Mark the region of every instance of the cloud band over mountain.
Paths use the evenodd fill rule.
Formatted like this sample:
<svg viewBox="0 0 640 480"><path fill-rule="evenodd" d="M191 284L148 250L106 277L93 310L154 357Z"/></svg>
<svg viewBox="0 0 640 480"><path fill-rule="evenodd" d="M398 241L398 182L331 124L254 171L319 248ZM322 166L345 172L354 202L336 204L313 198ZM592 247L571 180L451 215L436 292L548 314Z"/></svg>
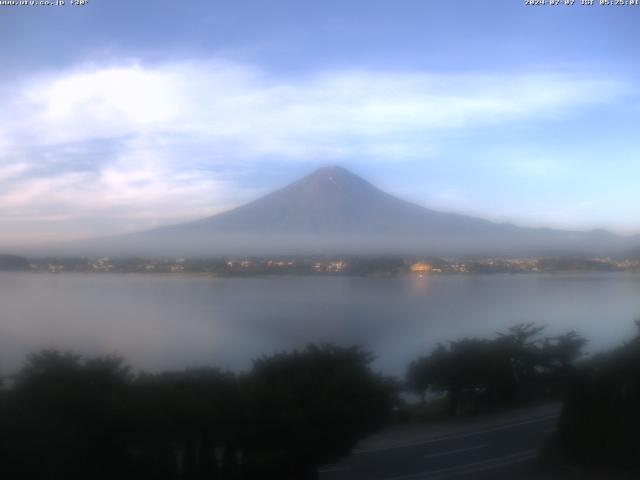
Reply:
<svg viewBox="0 0 640 480"><path fill-rule="evenodd" d="M237 205L268 189L268 185L243 182L243 175L252 174L259 162L345 163L436 162L449 135L481 134L482 128L568 118L577 111L622 96L628 90L624 81L603 76L540 72L509 74L402 72L386 72L362 69L321 71L284 80L256 67L220 60L153 63L134 61L107 65L87 64L52 73L35 74L0 96L0 112L11 121L0 131L0 224L5 233L3 243L21 242L30 237L61 239L123 232L205 216Z"/></svg>

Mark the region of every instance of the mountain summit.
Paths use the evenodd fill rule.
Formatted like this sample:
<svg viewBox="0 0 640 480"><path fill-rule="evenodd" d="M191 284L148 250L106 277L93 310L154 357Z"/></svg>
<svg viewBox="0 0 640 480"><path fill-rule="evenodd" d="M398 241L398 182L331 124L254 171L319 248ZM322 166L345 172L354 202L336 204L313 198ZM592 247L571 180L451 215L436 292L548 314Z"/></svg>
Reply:
<svg viewBox="0 0 640 480"><path fill-rule="evenodd" d="M224 213L186 224L156 230L156 232L176 231L188 229L202 233L219 234L225 233L264 235L357 235L380 236L387 235L468 233L493 227L491 222L466 216L436 212L399 199L386 193L343 167L334 166L321 168L285 187L245 205Z"/></svg>
<svg viewBox="0 0 640 480"><path fill-rule="evenodd" d="M196 221L156 229L131 235L106 239L100 242L120 252L154 254L206 255L229 254L240 255L259 254L348 253L406 253L448 255L469 254L491 254L592 253L609 251L620 246L624 239L606 232L574 232L558 230L523 228L508 224L500 224L469 216L435 211L400 199L384 192L360 177L341 167L334 166L321 168L285 187L247 204L223 213Z"/></svg>

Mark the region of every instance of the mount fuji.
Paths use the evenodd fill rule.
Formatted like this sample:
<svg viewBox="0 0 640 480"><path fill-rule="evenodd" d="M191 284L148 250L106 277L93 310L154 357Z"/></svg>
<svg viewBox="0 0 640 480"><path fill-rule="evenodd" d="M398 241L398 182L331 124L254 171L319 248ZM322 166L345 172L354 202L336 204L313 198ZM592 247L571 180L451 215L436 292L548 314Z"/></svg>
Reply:
<svg viewBox="0 0 640 480"><path fill-rule="evenodd" d="M437 211L402 200L383 191L344 168L335 166L321 168L291 184L242 206L204 219L121 236L85 241L82 246L92 252L191 256L198 255L329 254L386 254L479 255L610 254L632 244L631 240L603 230L575 231L520 227L507 223L497 223L471 216Z"/></svg>

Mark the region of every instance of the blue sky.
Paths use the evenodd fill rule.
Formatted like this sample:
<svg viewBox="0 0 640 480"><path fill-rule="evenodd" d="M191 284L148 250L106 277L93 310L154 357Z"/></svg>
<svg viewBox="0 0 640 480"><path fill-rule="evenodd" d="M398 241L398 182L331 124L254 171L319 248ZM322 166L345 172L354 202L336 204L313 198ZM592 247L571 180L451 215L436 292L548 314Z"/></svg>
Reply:
<svg viewBox="0 0 640 480"><path fill-rule="evenodd" d="M321 165L340 163L392 193L425 206L521 224L583 229L606 228L623 233L640 233L639 157L640 7L526 6L521 1L277 1L154 1L90 0L86 6L0 6L0 59L4 87L0 92L0 246L125 232L202 217L233 207L280 186Z"/></svg>

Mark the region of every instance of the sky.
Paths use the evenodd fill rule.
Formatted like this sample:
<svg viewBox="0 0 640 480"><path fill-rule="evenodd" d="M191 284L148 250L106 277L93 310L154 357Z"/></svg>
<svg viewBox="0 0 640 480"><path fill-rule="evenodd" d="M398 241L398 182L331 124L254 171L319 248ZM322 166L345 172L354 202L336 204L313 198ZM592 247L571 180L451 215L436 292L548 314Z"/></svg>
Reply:
<svg viewBox="0 0 640 480"><path fill-rule="evenodd" d="M606 228L622 234L639 233L640 175L640 54L640 6L526 6L521 0L397 1L323 0L157 1L89 0L82 6L66 1L64 6L0 5L0 65L3 87L0 92L0 248L129 232L205 217L252 200L324 165L343 165L388 192L427 207L524 225L577 229Z"/></svg>

